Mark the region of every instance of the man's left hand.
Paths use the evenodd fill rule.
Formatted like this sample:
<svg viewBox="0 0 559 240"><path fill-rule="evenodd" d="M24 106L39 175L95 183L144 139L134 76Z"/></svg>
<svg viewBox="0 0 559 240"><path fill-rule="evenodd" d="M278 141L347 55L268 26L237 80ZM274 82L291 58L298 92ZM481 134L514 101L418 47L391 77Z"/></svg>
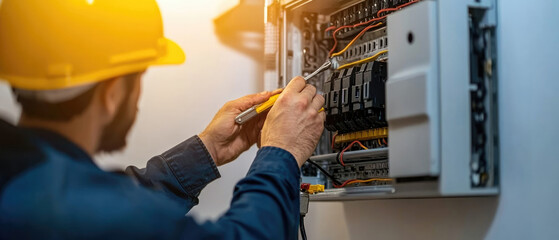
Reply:
<svg viewBox="0 0 559 240"><path fill-rule="evenodd" d="M199 136L209 151L217 166L220 166L234 160L242 153L247 150L253 145L259 141L260 133L266 118L267 112L261 113L252 119L242 125L235 123L235 117L242 112L253 106L264 102L272 96L281 92L281 89L271 92L264 92L245 96L227 103L221 108L207 127Z"/></svg>

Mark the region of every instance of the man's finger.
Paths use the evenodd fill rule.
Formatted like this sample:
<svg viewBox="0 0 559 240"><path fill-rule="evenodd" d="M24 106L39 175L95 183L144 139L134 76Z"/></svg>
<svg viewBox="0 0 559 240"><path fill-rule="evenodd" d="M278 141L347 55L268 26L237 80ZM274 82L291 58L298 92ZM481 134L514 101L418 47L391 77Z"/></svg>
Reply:
<svg viewBox="0 0 559 240"><path fill-rule="evenodd" d="M272 96L272 92L266 91L260 93L248 95L232 101L229 103L230 107L243 111L255 105L260 104L266 101Z"/></svg>
<svg viewBox="0 0 559 240"><path fill-rule="evenodd" d="M326 118L326 114L323 110L322 112L319 112L319 116L322 120L324 122Z"/></svg>
<svg viewBox="0 0 559 240"><path fill-rule="evenodd" d="M301 77L299 76L292 79L285 88L283 92L284 93L289 93L293 92L294 93L298 93L302 91L305 87L306 85L306 81Z"/></svg>
<svg viewBox="0 0 559 240"><path fill-rule="evenodd" d="M282 93L282 91L285 89L283 88L279 88L273 91L272 92L271 94L274 95Z"/></svg>
<svg viewBox="0 0 559 240"><path fill-rule="evenodd" d="M311 104L312 108L317 110L318 111L322 108L324 107L325 100L323 96L319 94L315 94L313 99L312 100Z"/></svg>
<svg viewBox="0 0 559 240"><path fill-rule="evenodd" d="M303 94L310 100L312 100L315 96L317 91L316 87L313 86L309 84L305 85L307 86L300 92Z"/></svg>

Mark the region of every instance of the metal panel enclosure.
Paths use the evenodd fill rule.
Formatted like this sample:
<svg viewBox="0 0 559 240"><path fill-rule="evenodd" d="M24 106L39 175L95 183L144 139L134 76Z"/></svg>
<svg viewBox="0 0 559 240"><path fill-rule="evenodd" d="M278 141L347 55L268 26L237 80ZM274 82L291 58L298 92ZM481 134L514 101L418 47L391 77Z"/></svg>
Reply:
<svg viewBox="0 0 559 240"><path fill-rule="evenodd" d="M416 4L412 7L389 15L388 20L388 38L390 42L389 47L388 72L389 78L386 89L387 103L387 117L389 128L389 144L392 151L389 151L390 177L439 176L440 166L439 94L438 51L436 1L425 1Z"/></svg>

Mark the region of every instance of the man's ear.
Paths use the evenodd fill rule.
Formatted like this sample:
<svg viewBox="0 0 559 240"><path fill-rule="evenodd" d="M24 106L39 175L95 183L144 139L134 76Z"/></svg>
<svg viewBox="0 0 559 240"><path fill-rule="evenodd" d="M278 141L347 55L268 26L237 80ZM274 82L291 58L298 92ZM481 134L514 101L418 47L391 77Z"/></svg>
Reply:
<svg viewBox="0 0 559 240"><path fill-rule="evenodd" d="M99 104L100 110L106 117L107 121L112 120L117 113L119 107L123 98L124 87L121 80L121 77L116 77L102 82L97 95L100 105Z"/></svg>

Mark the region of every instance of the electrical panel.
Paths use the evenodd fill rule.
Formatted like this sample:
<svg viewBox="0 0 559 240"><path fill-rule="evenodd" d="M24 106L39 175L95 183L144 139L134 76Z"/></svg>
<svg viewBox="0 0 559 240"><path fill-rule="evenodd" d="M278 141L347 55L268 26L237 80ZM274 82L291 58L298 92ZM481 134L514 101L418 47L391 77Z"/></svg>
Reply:
<svg viewBox="0 0 559 240"><path fill-rule="evenodd" d="M266 2L265 85L269 90L285 86L289 80L298 75L307 76L328 59L333 63L331 69L309 80L325 98L325 131L312 157L302 168L302 179L305 183L325 185L325 191L310 195L312 200L342 200L391 198L497 195L499 191L499 154L497 97L498 89L496 70L496 0L362 0L354 1L332 0L270 0Z"/></svg>

